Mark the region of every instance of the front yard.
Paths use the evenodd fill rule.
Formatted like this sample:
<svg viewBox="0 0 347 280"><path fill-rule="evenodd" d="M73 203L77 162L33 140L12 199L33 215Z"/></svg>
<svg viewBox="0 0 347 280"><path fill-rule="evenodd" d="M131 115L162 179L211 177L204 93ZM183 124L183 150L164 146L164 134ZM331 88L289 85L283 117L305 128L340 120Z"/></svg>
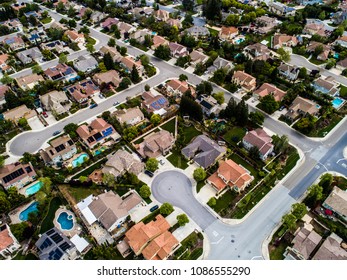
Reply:
<svg viewBox="0 0 347 280"><path fill-rule="evenodd" d="M187 161L182 154L178 151L174 149L173 148L171 155L168 156L167 159L173 165L178 168L185 169L188 167L188 163Z"/></svg>

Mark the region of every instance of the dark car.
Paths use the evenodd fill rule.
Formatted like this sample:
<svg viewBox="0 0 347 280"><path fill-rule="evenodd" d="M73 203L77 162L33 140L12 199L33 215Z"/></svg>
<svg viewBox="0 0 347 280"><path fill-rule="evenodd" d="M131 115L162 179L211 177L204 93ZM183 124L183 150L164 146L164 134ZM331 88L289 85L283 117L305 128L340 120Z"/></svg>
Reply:
<svg viewBox="0 0 347 280"><path fill-rule="evenodd" d="M150 212L153 212L159 208L159 207L160 206L157 205L153 206L151 209L150 207Z"/></svg>
<svg viewBox="0 0 347 280"><path fill-rule="evenodd" d="M88 108L92 109L98 106L98 105L99 104L95 103L93 104Z"/></svg>
<svg viewBox="0 0 347 280"><path fill-rule="evenodd" d="M55 136L61 133L61 131L55 131L54 133L53 131L53 136Z"/></svg>
<svg viewBox="0 0 347 280"><path fill-rule="evenodd" d="M147 170L145 170L144 173L150 177L153 177L154 175L151 171Z"/></svg>

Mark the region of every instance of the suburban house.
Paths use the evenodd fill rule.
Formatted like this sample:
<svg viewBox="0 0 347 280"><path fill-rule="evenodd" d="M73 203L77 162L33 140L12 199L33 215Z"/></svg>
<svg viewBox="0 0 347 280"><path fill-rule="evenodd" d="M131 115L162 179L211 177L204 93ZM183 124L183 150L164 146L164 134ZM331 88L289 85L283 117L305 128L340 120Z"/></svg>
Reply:
<svg viewBox="0 0 347 280"><path fill-rule="evenodd" d="M308 226L310 227L304 227L300 228L295 232L295 236L293 240L292 241L293 246L286 249L285 256L287 257L289 254L291 258L297 260L308 260L313 252L317 247L323 238L315 231L314 231L312 226Z"/></svg>
<svg viewBox="0 0 347 280"><path fill-rule="evenodd" d="M15 36L10 38L8 37L7 37L2 40L2 44L5 45L9 46L10 50L14 52L25 48L25 44L23 40L20 36Z"/></svg>
<svg viewBox="0 0 347 280"><path fill-rule="evenodd" d="M141 44L143 44L145 41L146 36L150 38L151 38L151 32L147 29L141 29L139 30L138 30L133 33L129 36L129 38L134 39L140 43Z"/></svg>
<svg viewBox="0 0 347 280"><path fill-rule="evenodd" d="M17 57L24 65L32 63L35 61L35 62L40 63L42 62L43 56L39 49L37 47L33 47L35 48L25 50L17 53L16 55Z"/></svg>
<svg viewBox="0 0 347 280"><path fill-rule="evenodd" d="M231 81L237 85L242 87L244 90L249 91L253 91L256 87L256 78L248 74L243 71L239 71L239 70L234 72L233 76Z"/></svg>
<svg viewBox="0 0 347 280"><path fill-rule="evenodd" d="M216 161L220 159L226 152L226 148L218 145L217 143L205 135L199 135L189 144L181 150L182 155L188 160L194 160L195 163L203 168L207 168L211 166L216 163Z"/></svg>
<svg viewBox="0 0 347 280"><path fill-rule="evenodd" d="M98 63L96 59L93 56L89 55L82 55L84 56L79 56L75 61L74 59L73 65L77 70L83 72L88 73L94 70L98 67Z"/></svg>
<svg viewBox="0 0 347 280"><path fill-rule="evenodd" d="M347 67L347 58L344 59L339 61L338 61L336 65L336 68L342 71L346 69Z"/></svg>
<svg viewBox="0 0 347 280"><path fill-rule="evenodd" d="M115 229L120 226L125 222L130 211L140 204L142 202L142 198L135 192L123 199L117 194L112 191L108 191L99 195L95 198L92 194L77 204L77 207L80 211L83 216L85 222L87 226L91 226L95 223L100 223L108 232L112 232Z"/></svg>
<svg viewBox="0 0 347 280"><path fill-rule="evenodd" d="M182 24L180 20L171 18L169 18L166 22L168 25L178 27L176 28L180 29L182 28Z"/></svg>
<svg viewBox="0 0 347 280"><path fill-rule="evenodd" d="M48 37L45 31L35 31L35 30L31 32L30 33L25 35L27 39L28 39L31 44L35 44L43 42L46 42L48 39Z"/></svg>
<svg viewBox="0 0 347 280"><path fill-rule="evenodd" d="M318 115L320 106L315 102L308 99L303 98L299 96L295 98L295 99L285 115L285 117L293 121L297 119L297 118L301 116L305 116L308 114L314 116Z"/></svg>
<svg viewBox="0 0 347 280"><path fill-rule="evenodd" d="M166 88L168 92L174 96L178 97L182 97L182 96L186 91L190 90L191 93L193 97L197 95L193 86L189 85L187 81L181 81L178 79L173 79L166 83Z"/></svg>
<svg viewBox="0 0 347 280"><path fill-rule="evenodd" d="M71 158L77 153L77 149L75 144L71 138L67 135L63 135L50 141L49 143L49 147L45 149L40 151L40 154L45 163L48 164L55 165L59 167L61 166L62 162Z"/></svg>
<svg viewBox="0 0 347 280"><path fill-rule="evenodd" d="M97 11L93 11L92 15L91 15L90 19L92 23L97 23L103 20L107 15L104 13Z"/></svg>
<svg viewBox="0 0 347 280"><path fill-rule="evenodd" d="M255 43L257 44L249 45L244 48L244 53L249 59L256 60L262 60L267 61L270 57L271 59L271 52L266 45L264 45L260 43Z"/></svg>
<svg viewBox="0 0 347 280"><path fill-rule="evenodd" d="M6 85L0 85L0 108L5 104L6 104L5 94L11 89Z"/></svg>
<svg viewBox="0 0 347 280"><path fill-rule="evenodd" d="M330 46L323 44L319 42L311 41L307 47L306 50L308 53L314 53L318 47L322 47L322 51L321 53L317 55L317 59L323 61L327 60L331 51L331 50Z"/></svg>
<svg viewBox="0 0 347 280"><path fill-rule="evenodd" d="M263 83L260 88L253 92L253 96L259 99L260 99L268 95L272 95L277 102L283 101L282 100L286 94L286 92L282 90L281 90L275 86L268 83Z"/></svg>
<svg viewBox="0 0 347 280"><path fill-rule="evenodd" d="M107 53L110 54L114 62L120 62L122 60L123 56L118 52L116 48L107 46L102 46L99 51L100 51L101 54L104 55Z"/></svg>
<svg viewBox="0 0 347 280"><path fill-rule="evenodd" d="M313 257L312 260L347 260L347 253L346 249L342 247L343 239L334 233L331 233L326 239L318 250Z"/></svg>
<svg viewBox="0 0 347 280"><path fill-rule="evenodd" d="M146 224L142 222L138 223L128 230L125 235L125 241L130 247L137 256L142 254L146 260L164 260L168 258L172 253L179 245L178 240L169 231L170 225L163 216L159 214L154 220Z"/></svg>
<svg viewBox="0 0 347 280"><path fill-rule="evenodd" d="M166 22L168 21L170 17L169 18L170 13L164 10L158 9L160 10L155 10L153 14L153 16L154 16L156 20Z"/></svg>
<svg viewBox="0 0 347 280"><path fill-rule="evenodd" d="M74 81L78 75L76 71L71 67L65 64L62 64L60 63L54 67L49 68L44 71L45 76L49 79L55 81L63 80L66 81Z"/></svg>
<svg viewBox="0 0 347 280"><path fill-rule="evenodd" d="M119 21L119 19L117 18L112 18L110 17L105 20L105 21L100 24L103 29L105 29L110 30L113 25L118 25Z"/></svg>
<svg viewBox="0 0 347 280"><path fill-rule="evenodd" d="M116 117L116 118L120 124L124 124L128 126L132 126L137 124L141 122L145 119L144 116L144 115L141 110L137 107L133 107L135 108L122 109L115 111L112 115Z"/></svg>
<svg viewBox="0 0 347 280"><path fill-rule="evenodd" d="M153 35L152 42L153 40L153 45L151 47L152 50L154 50L161 45L166 46L167 46L169 45L169 41L162 37L157 35L155 35L154 37Z"/></svg>
<svg viewBox="0 0 347 280"><path fill-rule="evenodd" d="M44 80L45 79L41 76L43 75L33 74L28 74L30 75L20 77L15 79L19 87L24 90L32 89L36 86L35 85L39 84L39 82L43 82Z"/></svg>
<svg viewBox="0 0 347 280"><path fill-rule="evenodd" d="M209 116L212 114L218 116L218 115L222 108L218 103L216 99L211 96L207 96L202 94L203 95L199 95L196 101L198 101L201 106L202 110L205 115Z"/></svg>
<svg viewBox="0 0 347 280"><path fill-rule="evenodd" d="M122 57L121 61L121 65L127 70L125 71L131 72L134 66L135 66L140 75L142 75L143 71L144 71L144 67L141 62L141 60L134 61L133 57L127 56L126 57Z"/></svg>
<svg viewBox="0 0 347 280"><path fill-rule="evenodd" d="M189 55L189 53L186 47L180 44L172 42L170 42L169 45L170 50L171 54L171 56L176 58L185 56Z"/></svg>
<svg viewBox="0 0 347 280"><path fill-rule="evenodd" d="M131 34L131 33L136 31L136 28L133 26L127 23L123 22L119 22L118 25L117 25L123 39L124 38L128 38L129 34Z"/></svg>
<svg viewBox="0 0 347 280"><path fill-rule="evenodd" d="M339 85L339 83L331 76L324 78L321 77L313 81L312 85L316 91L317 91L323 94L328 94L332 96L334 96L338 95L340 90Z"/></svg>
<svg viewBox="0 0 347 280"><path fill-rule="evenodd" d="M262 16L257 18L256 17L256 22L257 26L255 30L255 32L262 34L266 34L271 31L277 26L279 25L279 23L276 18L274 18L266 16Z"/></svg>
<svg viewBox="0 0 347 280"><path fill-rule="evenodd" d="M5 26L12 32L10 33L14 32L23 31L23 26L19 19L17 18L12 18L14 19L9 19L5 21L1 22L0 23L1 26Z"/></svg>
<svg viewBox="0 0 347 280"><path fill-rule="evenodd" d="M224 68L227 72L228 71L235 67L234 66L231 62L225 59L218 56L214 61L212 65L211 66L207 68L207 72L210 73L212 73L218 69Z"/></svg>
<svg viewBox="0 0 347 280"><path fill-rule="evenodd" d="M239 33L237 28L230 26L231 27L223 26L222 26L219 32L219 38L222 40L230 40L237 36Z"/></svg>
<svg viewBox="0 0 347 280"><path fill-rule="evenodd" d="M195 66L200 63L204 64L209 58L210 57L201 52L194 50L189 54L189 55L191 59L190 61L193 66Z"/></svg>
<svg viewBox="0 0 347 280"><path fill-rule="evenodd" d="M210 35L210 33L207 27L201 26L197 26L195 25L185 30L184 32L191 36L196 37L194 38L206 37Z"/></svg>
<svg viewBox="0 0 347 280"><path fill-rule="evenodd" d="M9 189L11 187L16 187L18 190L29 183L34 181L36 177L36 173L31 163L25 164L18 162L2 166L0 169L0 183L5 189Z"/></svg>
<svg viewBox="0 0 347 280"><path fill-rule="evenodd" d="M10 227L6 224L1 224L0 227L0 256L1 256L5 259L9 259L21 246L15 237L12 233Z"/></svg>
<svg viewBox="0 0 347 280"><path fill-rule="evenodd" d="M263 129L259 128L248 132L247 133L243 138L242 142L244 147L248 150L249 150L253 147L257 147L259 151L260 157L262 160L266 160L269 155L273 152L274 146L272 143L272 139Z"/></svg>
<svg viewBox="0 0 347 280"><path fill-rule="evenodd" d="M3 118L6 120L12 121L13 123L17 124L18 122L21 118L25 118L27 120L37 116L36 110L30 109L24 104L22 105L17 107L6 111L1 114L3 114Z"/></svg>
<svg viewBox="0 0 347 280"><path fill-rule="evenodd" d="M106 85L110 85L111 83L114 87L118 87L118 86L121 81L121 77L120 79L118 72L115 70L109 70L109 71L101 73L96 73L93 77L93 81L99 85L100 87L102 84Z"/></svg>
<svg viewBox="0 0 347 280"><path fill-rule="evenodd" d="M96 118L96 119L92 121L89 125L83 124L77 128L76 132L80 137L82 140L90 149L97 145L97 144L105 142L106 139L110 137L114 139L114 140L118 140L120 137L118 133L115 130L112 125L108 124L106 121L101 118Z"/></svg>
<svg viewBox="0 0 347 280"><path fill-rule="evenodd" d="M220 161L217 171L207 178L207 182L211 185L216 189L218 194L222 192L227 187L231 187L229 188L236 190L234 191L240 192L244 190L253 180L253 176L251 176L249 171L242 166L238 164L230 159L224 161Z"/></svg>
<svg viewBox="0 0 347 280"><path fill-rule="evenodd" d="M48 111L52 111L52 114L56 116L62 114L67 113L71 107L71 103L66 94L64 91L58 91L54 90L39 97L41 102L41 104L44 110Z"/></svg>
<svg viewBox="0 0 347 280"><path fill-rule="evenodd" d="M277 49L285 47L293 47L297 46L298 42L298 39L294 36L285 35L281 34L275 34L272 38L272 47L275 49Z"/></svg>
<svg viewBox="0 0 347 280"><path fill-rule="evenodd" d="M168 154L172 148L175 142L175 139L173 135L169 132L165 130L161 130L157 132L153 132L143 138L143 142L138 145L136 145L137 150L142 157L155 158L159 156L160 155L164 155L164 156Z"/></svg>
<svg viewBox="0 0 347 280"><path fill-rule="evenodd" d="M287 5L280 3L282 2L276 2L272 1L267 4L268 6L269 11L280 16L288 17L290 16L294 16L296 11L293 7L285 6Z"/></svg>
<svg viewBox="0 0 347 280"><path fill-rule="evenodd" d="M56 53L60 54L64 52L65 43L59 40L54 41L45 43L42 43L40 46L42 50L46 50L58 52Z"/></svg>
<svg viewBox="0 0 347 280"><path fill-rule="evenodd" d="M68 30L66 29L68 28L64 25L56 21L55 21L49 26L52 28L64 31Z"/></svg>
<svg viewBox="0 0 347 280"><path fill-rule="evenodd" d="M346 20L347 20L347 10L343 9L345 10L339 11L338 11L331 16L331 18L332 22L336 25L340 25L342 23Z"/></svg>
<svg viewBox="0 0 347 280"><path fill-rule="evenodd" d="M37 242L35 244L38 250L40 260L74 260L78 257L78 253L75 245L71 242L67 236L63 234L60 230L54 227L41 235Z"/></svg>
<svg viewBox="0 0 347 280"><path fill-rule="evenodd" d="M347 48L347 36L340 36L335 42L335 44L339 45L345 48Z"/></svg>
<svg viewBox="0 0 347 280"><path fill-rule="evenodd" d="M87 102L89 97L91 97L100 93L100 90L98 86L94 84L92 80L88 79L81 81L65 88L65 92L66 91L72 96L75 101L79 103L83 103Z"/></svg>
<svg viewBox="0 0 347 280"><path fill-rule="evenodd" d="M154 11L155 10L151 7L150 7L144 6L146 7L136 7L130 10L129 11L128 13L132 15L135 15L136 18L139 19L142 17L147 17L151 16Z"/></svg>
<svg viewBox="0 0 347 280"><path fill-rule="evenodd" d="M77 31L73 30L69 30L65 32L65 34L69 39L72 42L79 44L84 44L85 42L85 37L83 33L78 33Z"/></svg>
<svg viewBox="0 0 347 280"><path fill-rule="evenodd" d="M9 60L9 55L7 54L3 54L1 55L0 56L0 69L2 72L3 73L7 73L11 71L12 69L12 67L11 66L7 64L8 58Z"/></svg>
<svg viewBox="0 0 347 280"><path fill-rule="evenodd" d="M347 192L335 186L334 187L330 194L323 203L322 206L327 209L332 211L335 215L341 219L342 221L347 222Z"/></svg>
<svg viewBox="0 0 347 280"><path fill-rule="evenodd" d="M152 113L162 115L166 114L167 110L166 109L170 106L169 102L163 95L159 94L155 95L151 92L147 91L142 94L141 98L142 98L141 108L145 109L148 113Z"/></svg>
<svg viewBox="0 0 347 280"><path fill-rule="evenodd" d="M107 161L102 169L102 173L104 174L109 173L107 174L111 174L116 178L117 178L121 176L127 172L130 173L135 174L136 176L140 174L144 169L145 165L132 154L124 150L119 150L114 154L109 156Z"/></svg>
<svg viewBox="0 0 347 280"><path fill-rule="evenodd" d="M313 21L307 21L307 22L302 32L303 34L314 35L316 34L320 36L326 36L328 35L328 31L325 26L324 23L315 21L316 20L311 20Z"/></svg>
<svg viewBox="0 0 347 280"><path fill-rule="evenodd" d="M290 81L295 81L298 77L300 70L300 68L290 65L283 63L278 67L279 74L285 78Z"/></svg>

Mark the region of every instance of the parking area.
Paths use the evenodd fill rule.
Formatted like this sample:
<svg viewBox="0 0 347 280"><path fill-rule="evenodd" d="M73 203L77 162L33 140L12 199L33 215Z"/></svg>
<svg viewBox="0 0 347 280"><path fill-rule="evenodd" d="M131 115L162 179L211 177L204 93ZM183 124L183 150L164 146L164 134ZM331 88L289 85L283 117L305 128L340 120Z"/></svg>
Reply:
<svg viewBox="0 0 347 280"><path fill-rule="evenodd" d="M48 111L46 112L48 116L49 117L45 118L46 122L50 125L55 124L57 121L51 112Z"/></svg>
<svg viewBox="0 0 347 280"><path fill-rule="evenodd" d="M35 116L29 119L28 120L28 124L31 128L33 130L39 130L44 128L45 127L41 121L38 116Z"/></svg>

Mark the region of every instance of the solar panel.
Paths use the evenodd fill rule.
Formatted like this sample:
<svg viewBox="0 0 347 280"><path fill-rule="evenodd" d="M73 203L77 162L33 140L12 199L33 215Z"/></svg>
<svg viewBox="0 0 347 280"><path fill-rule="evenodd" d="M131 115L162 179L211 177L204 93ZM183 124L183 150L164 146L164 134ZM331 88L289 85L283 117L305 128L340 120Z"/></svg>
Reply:
<svg viewBox="0 0 347 280"><path fill-rule="evenodd" d="M63 250L64 251L65 251L71 247L67 242L65 242L58 247Z"/></svg>
<svg viewBox="0 0 347 280"><path fill-rule="evenodd" d="M49 232L48 230L46 234L49 235L53 234L55 231L53 228L49 230Z"/></svg>
<svg viewBox="0 0 347 280"><path fill-rule="evenodd" d="M63 144L60 144L60 145L55 148L55 149L58 153L66 148L65 147Z"/></svg>
<svg viewBox="0 0 347 280"><path fill-rule="evenodd" d="M44 242L41 244L40 249L41 251L45 249L46 248L50 247L52 244L51 240L48 238L46 238Z"/></svg>
<svg viewBox="0 0 347 280"><path fill-rule="evenodd" d="M63 239L58 233L56 233L52 235L51 238L56 244L60 243Z"/></svg>

